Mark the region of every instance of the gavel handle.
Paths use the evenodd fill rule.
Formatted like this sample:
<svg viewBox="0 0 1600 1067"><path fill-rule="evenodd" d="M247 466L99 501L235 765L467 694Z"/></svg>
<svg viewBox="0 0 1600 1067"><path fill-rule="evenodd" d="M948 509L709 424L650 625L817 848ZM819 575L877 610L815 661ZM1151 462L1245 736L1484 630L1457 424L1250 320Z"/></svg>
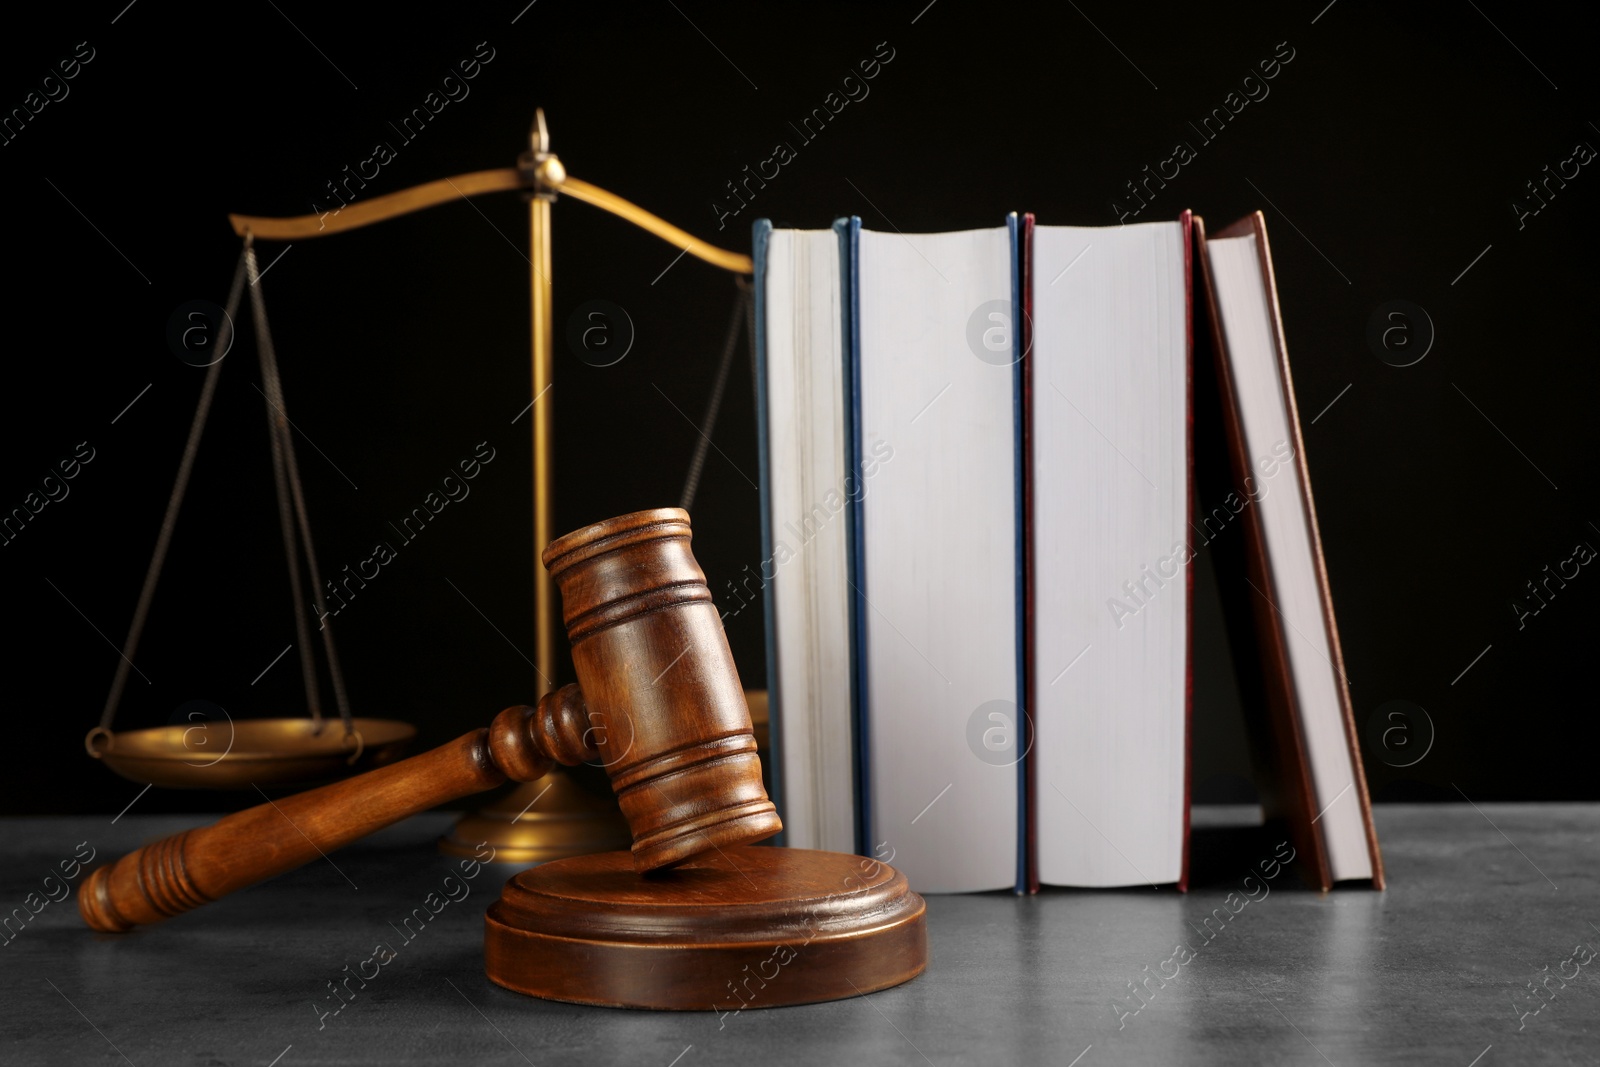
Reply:
<svg viewBox="0 0 1600 1067"><path fill-rule="evenodd" d="M477 730L428 752L352 778L235 813L209 825L187 830L139 849L91 873L78 896L80 914L91 929L118 933L165 919L310 862L386 826L446 802L492 788L509 778L529 782L545 774L555 762L574 764L598 755L590 740L587 712L576 685L546 695L536 710L522 705L504 710L490 728Z"/></svg>
<svg viewBox="0 0 1600 1067"><path fill-rule="evenodd" d="M93 871L79 895L79 911L90 928L105 932L122 932L175 915L300 866L393 823L446 802L497 786L507 777L490 759L487 729L480 729L421 755L349 779L238 812L211 824L184 831L127 854L115 863Z"/></svg>

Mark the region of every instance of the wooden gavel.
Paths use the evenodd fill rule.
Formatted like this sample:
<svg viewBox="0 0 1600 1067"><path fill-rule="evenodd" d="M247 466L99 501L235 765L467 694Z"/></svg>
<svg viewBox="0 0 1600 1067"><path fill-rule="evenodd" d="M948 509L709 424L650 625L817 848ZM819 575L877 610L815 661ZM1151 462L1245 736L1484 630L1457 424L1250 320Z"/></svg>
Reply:
<svg viewBox="0 0 1600 1067"><path fill-rule="evenodd" d="M632 865L641 873L674 866L710 849L756 842L780 832L781 822L765 791L749 713L717 609L691 551L688 513L672 507L634 513L586 527L550 543L541 558L560 589L578 682L545 695L536 707L507 707L491 724L428 752L351 779L249 809L148 845L90 874L79 896L79 911L90 928L116 933L175 915L309 862L403 818L505 782L538 780L557 762L569 765L598 759L605 766L632 834Z"/></svg>

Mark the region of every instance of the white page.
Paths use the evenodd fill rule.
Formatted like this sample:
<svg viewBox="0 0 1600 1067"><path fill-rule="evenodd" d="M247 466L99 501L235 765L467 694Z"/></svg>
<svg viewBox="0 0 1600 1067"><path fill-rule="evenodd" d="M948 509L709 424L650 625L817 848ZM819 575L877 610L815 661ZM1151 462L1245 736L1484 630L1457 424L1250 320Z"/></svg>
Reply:
<svg viewBox="0 0 1600 1067"><path fill-rule="evenodd" d="M847 481L842 302L839 239L833 231L773 230L768 241L765 302L765 374L767 397L769 520L772 539L771 558L763 563L773 601L777 686L773 696L779 733L781 813L789 846L852 853L855 849L853 720L851 698L850 595L847 574L849 492Z"/></svg>
<svg viewBox="0 0 1600 1067"><path fill-rule="evenodd" d="M1099 228L1038 226L1034 231L1032 393L1035 698L1039 875L1043 883L1091 887L1170 883L1181 878L1184 842L1186 734L1187 518L1187 313L1183 226L1169 222Z"/></svg>
<svg viewBox="0 0 1600 1067"><path fill-rule="evenodd" d="M866 683L873 804L872 848L906 874L920 892L953 892L1008 888L1017 882L1017 767L983 762L967 744L972 715L990 701L1018 701L1014 372L1008 358L981 360L968 343L969 320L985 306L1002 301L1007 321L1013 291L1009 232L1002 228L928 235L860 232L860 410L862 459L880 458L864 499Z"/></svg>

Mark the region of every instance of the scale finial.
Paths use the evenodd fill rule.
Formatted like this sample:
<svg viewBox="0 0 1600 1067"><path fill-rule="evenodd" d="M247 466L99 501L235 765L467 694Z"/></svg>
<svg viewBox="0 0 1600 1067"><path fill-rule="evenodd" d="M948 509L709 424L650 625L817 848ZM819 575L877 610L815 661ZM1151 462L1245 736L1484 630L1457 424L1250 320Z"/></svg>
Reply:
<svg viewBox="0 0 1600 1067"><path fill-rule="evenodd" d="M530 149L536 158L548 155L550 151L550 139L543 108L536 108L534 124L530 130Z"/></svg>
<svg viewBox="0 0 1600 1067"><path fill-rule="evenodd" d="M553 201L566 179L566 172L560 161L550 150L550 138L543 110L537 107L534 121L529 134L529 150L520 157L518 169L525 187L531 187L527 194L548 201Z"/></svg>

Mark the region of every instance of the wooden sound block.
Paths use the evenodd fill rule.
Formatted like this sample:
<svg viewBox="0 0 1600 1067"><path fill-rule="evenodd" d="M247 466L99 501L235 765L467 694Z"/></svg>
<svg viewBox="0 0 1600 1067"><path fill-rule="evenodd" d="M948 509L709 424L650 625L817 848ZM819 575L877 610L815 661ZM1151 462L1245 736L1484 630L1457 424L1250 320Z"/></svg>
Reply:
<svg viewBox="0 0 1600 1067"><path fill-rule="evenodd" d="M486 914L485 966L488 979L507 988L544 999L618 1007L726 1012L840 999L891 987L919 975L928 963L924 902L894 868L864 857L811 850L745 846L714 850L668 870L638 875L627 851L561 859L513 876Z"/></svg>

